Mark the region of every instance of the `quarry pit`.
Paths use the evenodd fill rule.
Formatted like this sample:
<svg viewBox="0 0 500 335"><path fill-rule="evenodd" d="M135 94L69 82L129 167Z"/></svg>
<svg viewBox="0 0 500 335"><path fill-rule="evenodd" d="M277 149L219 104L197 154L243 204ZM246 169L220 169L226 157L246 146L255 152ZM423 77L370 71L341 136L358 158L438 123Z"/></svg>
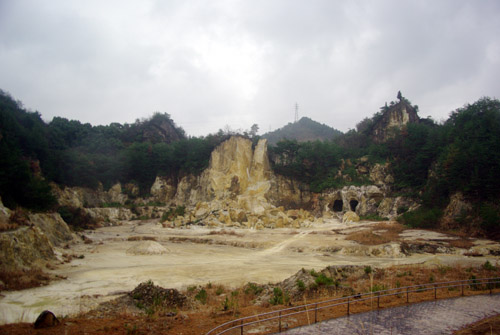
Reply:
<svg viewBox="0 0 500 335"><path fill-rule="evenodd" d="M46 286L20 291L6 292L0 302L0 323L26 321L31 322L42 311L48 309L59 315L72 315L90 310L102 302L113 299L131 290L140 283L149 280L163 287L181 289L211 283L237 287L249 282L263 284L279 282L291 276L302 268L319 270L330 265L358 265L380 267L404 264L417 264L425 266L461 265L466 266L480 265L487 260L496 265L499 259L495 254L500 250L498 243L486 240L474 240L469 248L455 248L451 242L459 238L431 231L407 229L401 232L397 240L377 245L365 245L346 239L354 232L370 231L376 234L384 234L385 229L378 229L379 222L363 221L356 223L343 223L337 219L326 219L321 223L315 223L305 228L260 229L211 228L203 226L191 226L180 228L164 228L157 220L129 221L117 226L105 227L81 233L85 238L66 249L61 248L56 252L74 255L72 262L66 263L62 262L49 272L67 279L55 281ZM144 246L141 253L134 253L138 246ZM420 248L407 249L412 245Z"/></svg>

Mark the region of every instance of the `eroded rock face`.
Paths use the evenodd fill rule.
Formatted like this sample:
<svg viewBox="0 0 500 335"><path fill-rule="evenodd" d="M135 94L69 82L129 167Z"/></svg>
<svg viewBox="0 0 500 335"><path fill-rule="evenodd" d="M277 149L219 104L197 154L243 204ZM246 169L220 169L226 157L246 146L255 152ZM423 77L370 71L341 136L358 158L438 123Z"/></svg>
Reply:
<svg viewBox="0 0 500 335"><path fill-rule="evenodd" d="M209 166L199 177L187 176L181 179L177 186L177 191L173 199L173 204L189 206L189 211L182 217L178 217L171 223L176 226L193 223L199 223L214 226L222 225L247 227L251 228L300 226L304 219L313 219L307 211L301 210L290 217L280 205L285 203L288 207L303 207L306 202L310 201L310 195L308 191L304 191L298 183L274 175L271 170L268 158L266 140L260 140L253 150L251 140L240 137L233 137L219 145L212 153ZM167 181L162 189L168 189L171 185Z"/></svg>
<svg viewBox="0 0 500 335"><path fill-rule="evenodd" d="M73 235L71 231L67 225L58 213L38 213L29 215L30 223L39 228L47 237L53 246L59 246L62 244L73 240Z"/></svg>
<svg viewBox="0 0 500 335"><path fill-rule="evenodd" d="M267 147L266 140L260 140L254 151L250 140L240 137L232 137L216 148L211 155L209 166L198 178L187 177L182 179L177 190L176 199L185 200L189 202L212 201L219 201L227 199L235 200L243 206L260 211L258 203L265 198L270 188L270 182L271 172L267 155ZM183 192L189 192L189 196L184 195Z"/></svg>
<svg viewBox="0 0 500 335"><path fill-rule="evenodd" d="M330 190L322 194L323 214L329 213L336 214L339 216L348 211L354 211L358 216L377 215L384 218L392 219L398 215L398 208L404 207L408 210L413 210L418 206L415 202L403 197L390 197L384 189L374 185L367 185L363 186L346 186L339 190Z"/></svg>
<svg viewBox="0 0 500 335"><path fill-rule="evenodd" d="M116 224L120 221L124 221L131 220L136 217L129 208L118 207L102 208L96 207L94 208L85 208L85 212L91 216L95 221L105 225L108 223L112 224Z"/></svg>
<svg viewBox="0 0 500 335"><path fill-rule="evenodd" d="M1 263L0 267L2 271L11 271L24 268L29 267L43 260L45 261L55 259L53 247L48 237L37 227L23 227L14 231L6 232L0 234L0 255Z"/></svg>
<svg viewBox="0 0 500 335"><path fill-rule="evenodd" d="M179 181L173 201L179 205L193 206L200 202L218 201L223 202L227 200L235 201L239 207L260 215L272 205L279 205L283 202L301 205L310 200L310 195L300 187L298 183L273 174L271 170L267 152L267 140L260 140L253 150L251 140L241 137L232 137L220 145L212 152L209 166L199 177L191 176L186 176ZM165 189L171 196L173 188L171 181L162 182L158 181L155 189Z"/></svg>
<svg viewBox="0 0 500 335"><path fill-rule="evenodd" d="M120 183L118 183L113 186L110 189L107 193L107 197L111 203L115 203L124 204L128 197L124 194L122 192L122 187Z"/></svg>
<svg viewBox="0 0 500 335"><path fill-rule="evenodd" d="M0 270L9 271L30 267L42 261L55 260L54 247L67 243L73 240L73 235L68 227L58 213L38 213L29 215L28 226L23 226L13 231L0 233Z"/></svg>
<svg viewBox="0 0 500 335"><path fill-rule="evenodd" d="M61 188L54 184L51 185L58 201L59 205L79 208L86 207L91 208L96 207L100 207L104 204L114 203L123 204L127 201L128 197L127 195L123 193L122 187L120 183L116 183L109 191L104 191L101 185L96 191L88 188L76 187L65 187ZM130 188L130 184L125 187Z"/></svg>
<svg viewBox="0 0 500 335"><path fill-rule="evenodd" d="M394 183L394 179L389 170L389 163L383 164L376 163L370 168L369 173L369 178L375 185L384 187L383 186Z"/></svg>
<svg viewBox="0 0 500 335"><path fill-rule="evenodd" d="M308 208L313 206L313 195L309 190L308 186L294 180L278 175L276 175L271 181L271 188L268 194L268 199L277 206L283 206L287 208Z"/></svg>
<svg viewBox="0 0 500 335"><path fill-rule="evenodd" d="M464 217L469 214L472 210L472 205L466 201L462 193L458 192L450 196L450 201L443 214L442 225L446 227L450 227L454 225L457 220Z"/></svg>
<svg viewBox="0 0 500 335"><path fill-rule="evenodd" d="M368 186L346 186L339 190L332 190L324 193L323 196L326 201L325 211L331 211L341 213L349 211L355 212L359 215L364 215L377 212L376 210L380 202L384 199L385 195L381 189L374 185L370 185Z"/></svg>

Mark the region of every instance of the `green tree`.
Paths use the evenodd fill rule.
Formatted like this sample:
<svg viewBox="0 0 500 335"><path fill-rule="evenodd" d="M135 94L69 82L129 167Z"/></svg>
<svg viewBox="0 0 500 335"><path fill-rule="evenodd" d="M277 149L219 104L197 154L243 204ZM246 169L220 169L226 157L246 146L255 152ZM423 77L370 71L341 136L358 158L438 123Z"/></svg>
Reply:
<svg viewBox="0 0 500 335"><path fill-rule="evenodd" d="M445 124L445 134L448 145L439 159L439 177L447 181L448 188L452 191L462 191L472 197L484 199L496 199L500 186L500 145L500 101L488 98L482 98L471 105L455 110Z"/></svg>

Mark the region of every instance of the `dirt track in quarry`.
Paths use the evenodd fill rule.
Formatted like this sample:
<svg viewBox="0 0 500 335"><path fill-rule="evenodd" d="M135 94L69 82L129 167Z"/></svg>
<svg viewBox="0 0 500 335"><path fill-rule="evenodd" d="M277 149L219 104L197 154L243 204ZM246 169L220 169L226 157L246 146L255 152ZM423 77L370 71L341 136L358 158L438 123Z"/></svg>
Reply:
<svg viewBox="0 0 500 335"><path fill-rule="evenodd" d="M272 229L256 230L228 228L224 229L195 226L174 229L162 227L157 221L141 221L124 222L122 226L106 227L84 233L92 242L88 244L81 242L62 252L84 256L80 259L74 258L72 262L60 265L50 272L68 277L44 287L14 292L8 292L0 300L0 322L5 323L23 321L32 322L41 311L48 309L59 315L69 315L86 311L96 306L100 302L113 299L119 294L131 290L140 283L149 280L163 287L184 289L192 285L203 285L209 282L235 287L251 282L263 284L279 282L291 276L302 268L318 270L330 265L368 265L379 267L403 264L483 264L487 258L495 264L499 257L466 257L459 254L417 254L409 256L399 253L385 253L376 257L365 253L366 247L344 239L347 233L373 226L376 222L364 222L346 225L335 219L330 219L307 228L295 229ZM167 253L160 255L130 255L127 250L142 240L154 239L167 249ZM406 235L421 239L447 239L444 235L432 232L406 231Z"/></svg>

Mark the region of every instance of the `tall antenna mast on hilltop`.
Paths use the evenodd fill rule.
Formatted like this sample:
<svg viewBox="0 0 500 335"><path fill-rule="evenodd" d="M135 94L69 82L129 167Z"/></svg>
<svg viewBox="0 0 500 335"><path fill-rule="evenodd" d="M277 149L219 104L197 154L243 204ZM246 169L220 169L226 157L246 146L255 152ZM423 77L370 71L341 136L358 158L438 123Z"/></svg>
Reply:
<svg viewBox="0 0 500 335"><path fill-rule="evenodd" d="M296 103L295 106L295 122L299 121L298 120L298 103Z"/></svg>

